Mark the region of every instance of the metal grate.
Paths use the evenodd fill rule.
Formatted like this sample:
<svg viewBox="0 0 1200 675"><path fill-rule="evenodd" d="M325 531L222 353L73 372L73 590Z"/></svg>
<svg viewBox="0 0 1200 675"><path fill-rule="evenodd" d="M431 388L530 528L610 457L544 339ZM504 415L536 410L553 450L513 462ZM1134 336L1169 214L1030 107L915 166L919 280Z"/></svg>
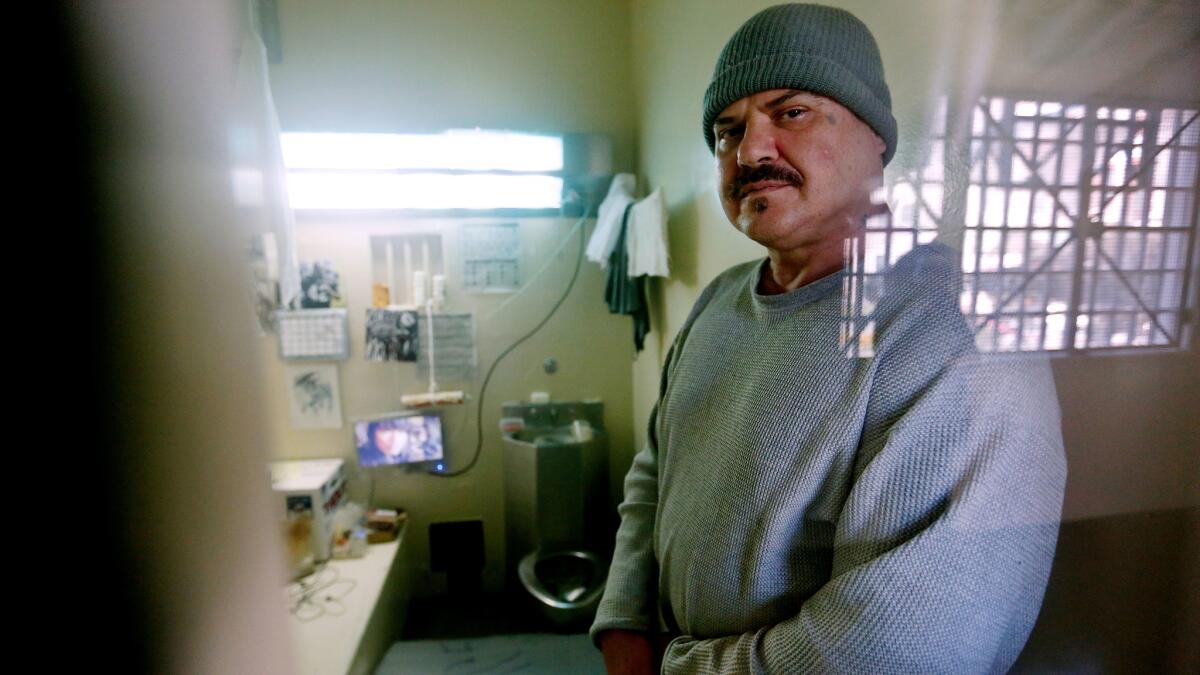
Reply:
<svg viewBox="0 0 1200 675"><path fill-rule="evenodd" d="M848 250L853 272L846 316L868 317L886 271L915 244L937 237L960 248L963 278L960 307L974 328L981 351L1087 352L1123 349L1172 349L1186 347L1186 326L1192 314L1196 240L1197 157L1200 133L1196 110L1179 107L1120 106L1024 100L992 96L982 97L957 126L948 122L945 103L937 110L926 158L920 169L890 184L886 198L892 213L869 220L863 240ZM859 340L849 339L858 323L847 322L842 346L858 350L871 327L858 327Z"/></svg>

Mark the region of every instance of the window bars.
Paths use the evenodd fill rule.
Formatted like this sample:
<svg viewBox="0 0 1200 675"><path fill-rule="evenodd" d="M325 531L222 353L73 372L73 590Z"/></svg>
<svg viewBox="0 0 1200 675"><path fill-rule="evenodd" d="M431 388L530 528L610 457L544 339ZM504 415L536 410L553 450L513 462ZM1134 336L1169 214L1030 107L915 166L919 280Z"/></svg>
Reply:
<svg viewBox="0 0 1200 675"><path fill-rule="evenodd" d="M1196 235L1197 154L1200 150L1200 127L1196 110L1183 107L1122 106L1028 100L987 96L948 124L945 102L936 113L925 162L910 174L889 184L886 197L892 213L869 219L863 239L846 250L852 262L846 316L868 317L881 288L882 275L915 245L937 238L960 249L963 280L959 305L974 330L980 351L1075 353L1135 349L1176 349L1186 347L1186 326L1193 315ZM861 356L863 322L849 321L843 329L843 347Z"/></svg>

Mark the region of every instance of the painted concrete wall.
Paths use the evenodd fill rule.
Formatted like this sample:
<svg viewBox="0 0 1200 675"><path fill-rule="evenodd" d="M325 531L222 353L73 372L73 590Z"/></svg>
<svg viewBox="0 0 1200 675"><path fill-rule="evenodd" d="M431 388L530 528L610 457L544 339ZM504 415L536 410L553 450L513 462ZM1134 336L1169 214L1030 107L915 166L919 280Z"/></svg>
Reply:
<svg viewBox="0 0 1200 675"><path fill-rule="evenodd" d="M527 131L605 133L613 139L615 168L632 168L633 107L628 101L628 5L622 2L483 1L442 3L412 2L334 3L294 0L280 3L283 60L271 68L272 86L283 130L399 132L478 127ZM616 489L632 444L630 365L634 356L629 318L610 315L603 303L604 276L597 266L585 261L576 288L549 324L505 360L492 379L484 404L482 455L476 467L462 477L442 478L399 470L373 470L375 503L408 509L411 519L408 552L417 594L442 590L443 576L429 574L428 523L479 518L484 522L486 548L485 587L497 589L503 576L504 517L502 460L498 420L501 402L526 399L533 390L548 390L557 401L595 397L605 399ZM447 382L475 397L487 369L498 354L540 320L559 297L573 271L580 237L576 235L555 255L576 221L556 218L520 219L523 279L546 268L521 296L500 309L513 296L461 294L461 233L465 223L515 222L510 218L399 219L392 217L299 217L296 242L301 259L329 258L340 273L351 316L352 356L338 365L345 420L400 409L400 395L428 389L415 364L369 363L363 357L365 313L371 298L370 236L426 231L442 234L447 266L447 311L475 313L479 368L472 382ZM302 431L291 428L283 367L273 338L259 342L267 367L272 452L276 457L354 457L350 430ZM452 470L473 456L477 435L475 400L446 410L447 444ZM559 372L548 376L541 367L546 357L558 360ZM361 476L351 486L361 500L370 488Z"/></svg>

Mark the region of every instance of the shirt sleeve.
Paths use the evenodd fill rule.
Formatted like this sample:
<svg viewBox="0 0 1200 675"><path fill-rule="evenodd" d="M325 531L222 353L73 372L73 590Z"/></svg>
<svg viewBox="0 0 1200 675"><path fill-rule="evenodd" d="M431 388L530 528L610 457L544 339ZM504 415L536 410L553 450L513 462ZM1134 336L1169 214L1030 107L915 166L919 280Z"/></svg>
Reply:
<svg viewBox="0 0 1200 675"><path fill-rule="evenodd" d="M718 285L719 278L705 288L696 302L669 350L661 372L659 396L650 416L646 444L635 456L624 481L624 499L618 507L620 523L616 536L613 557L596 617L589 631L592 641L598 647L598 636L603 630L615 629L657 631L659 627L658 592L658 563L654 548L654 533L658 502L658 467L657 414L668 383L675 353L681 349L692 324L711 298Z"/></svg>
<svg viewBox="0 0 1200 675"><path fill-rule="evenodd" d="M636 455L624 481L624 499L617 509L621 519L616 538L614 552L604 592L597 611L597 616L589 631L593 642L597 644L599 632L611 629L621 629L646 631L657 628L657 580L658 566L654 551L654 526L658 495L657 449L652 436ZM657 415L651 414L651 431L653 435L653 420Z"/></svg>
<svg viewBox="0 0 1200 675"><path fill-rule="evenodd" d="M1040 608L1056 541L1066 473L1056 394L1045 358L981 356L972 350L953 350L928 339L928 332L913 330L879 353L872 396L847 495L837 518L830 580L783 621L740 635L675 638L667 648L662 667L664 673L897 672L965 673L1006 671L1019 655ZM911 326L927 326L929 317L916 317Z"/></svg>

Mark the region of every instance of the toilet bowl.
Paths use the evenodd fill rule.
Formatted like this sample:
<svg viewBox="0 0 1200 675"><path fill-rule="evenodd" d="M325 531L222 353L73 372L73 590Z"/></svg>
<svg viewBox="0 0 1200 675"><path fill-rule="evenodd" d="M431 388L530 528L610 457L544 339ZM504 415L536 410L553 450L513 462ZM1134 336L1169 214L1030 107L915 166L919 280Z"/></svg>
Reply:
<svg viewBox="0 0 1200 675"><path fill-rule="evenodd" d="M592 552L578 550L565 550L545 552L538 550L523 556L518 566L518 576L523 587L532 595L543 615L556 625L562 626L591 621L604 589L606 568Z"/></svg>

